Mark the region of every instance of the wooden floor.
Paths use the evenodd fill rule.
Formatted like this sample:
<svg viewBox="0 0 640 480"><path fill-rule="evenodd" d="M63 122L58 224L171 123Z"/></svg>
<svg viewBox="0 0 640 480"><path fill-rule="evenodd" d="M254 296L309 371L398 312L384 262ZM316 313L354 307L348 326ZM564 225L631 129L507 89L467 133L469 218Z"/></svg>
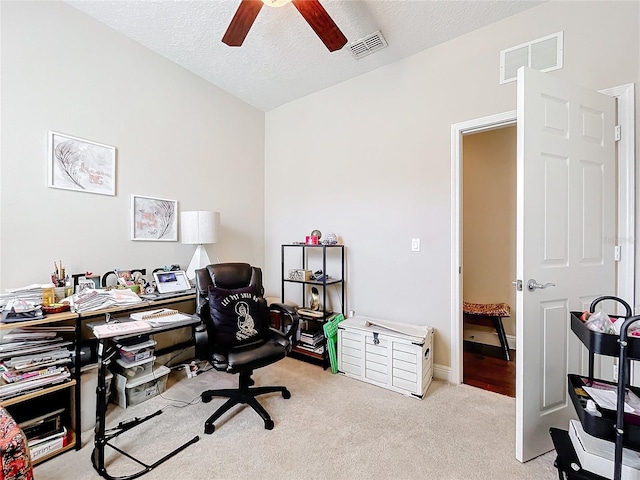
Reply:
<svg viewBox="0 0 640 480"><path fill-rule="evenodd" d="M464 341L463 370L463 383L480 388L512 397L515 397L515 379L516 375L515 364L515 350L510 350L511 361L504 360L501 348Z"/></svg>

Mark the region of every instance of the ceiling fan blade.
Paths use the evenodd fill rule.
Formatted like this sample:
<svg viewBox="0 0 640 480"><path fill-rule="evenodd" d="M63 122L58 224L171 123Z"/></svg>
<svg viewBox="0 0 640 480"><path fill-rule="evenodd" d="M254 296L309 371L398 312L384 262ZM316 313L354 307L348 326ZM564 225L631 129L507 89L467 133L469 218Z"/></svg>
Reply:
<svg viewBox="0 0 640 480"><path fill-rule="evenodd" d="M256 18L260 10L264 4L261 0L242 0L233 18L222 39L222 42L230 46L241 46Z"/></svg>
<svg viewBox="0 0 640 480"><path fill-rule="evenodd" d="M347 42L346 38L318 0L293 0L292 2L297 9L305 19L321 40L331 52L341 49Z"/></svg>

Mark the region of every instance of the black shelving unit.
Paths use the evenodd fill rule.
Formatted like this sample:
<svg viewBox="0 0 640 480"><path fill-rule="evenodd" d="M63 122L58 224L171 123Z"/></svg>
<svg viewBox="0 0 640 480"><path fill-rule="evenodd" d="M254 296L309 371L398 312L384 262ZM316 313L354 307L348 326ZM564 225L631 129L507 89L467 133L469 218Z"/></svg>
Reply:
<svg viewBox="0 0 640 480"><path fill-rule="evenodd" d="M626 311L626 316L608 315L622 322L619 336L590 330L580 318L582 312L571 312L571 329L589 350L589 369L587 377L572 374L568 374L568 392L581 423L583 430L589 435L615 443L614 470L614 480L621 480L623 447L640 451L640 419L637 415L625 414L624 409L625 394L628 390L640 396L640 389L629 386L630 360L640 360L640 338L628 337L628 328L633 322L640 320L640 316L633 316L629 305L621 299L611 296L604 296L593 301L589 311L593 313L597 304L606 300L611 300L622 304ZM581 468L567 431L552 428L550 432L558 457L555 464L562 479L562 472L570 480L583 479L598 480L604 478ZM588 386L594 382L605 383L617 389L617 407L616 411L600 409L601 416L595 416L586 412L586 399L577 393L582 386ZM594 354L618 357L618 382L610 382L594 378Z"/></svg>
<svg viewBox="0 0 640 480"><path fill-rule="evenodd" d="M300 288L301 308L307 308L307 290L311 285L321 289L322 302L319 312L323 315L315 318L305 317L300 317L306 321L318 323L318 328L322 329L322 324L334 314L335 310L327 310L327 288L333 285L340 288L340 313L344 314L345 296L345 248L343 244L325 245L313 245L298 243L281 245L281 301L285 302L287 284L299 284ZM288 278L288 273L285 269L288 250L292 256L297 249L298 257L296 261L297 268L312 271L321 269L324 275L323 280L301 280ZM325 341L323 354L319 354L294 346L292 350L292 356L316 363L320 363L325 369L330 365ZM327 259L335 253L339 254L340 264L339 278L336 272L327 272ZM309 258L316 252L320 252L319 258ZM333 275L327 279L327 273Z"/></svg>

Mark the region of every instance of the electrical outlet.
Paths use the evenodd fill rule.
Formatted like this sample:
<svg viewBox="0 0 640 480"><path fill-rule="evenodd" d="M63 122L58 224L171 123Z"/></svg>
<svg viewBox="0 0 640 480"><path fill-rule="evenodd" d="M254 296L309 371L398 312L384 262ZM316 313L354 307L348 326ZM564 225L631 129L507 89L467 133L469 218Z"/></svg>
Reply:
<svg viewBox="0 0 640 480"><path fill-rule="evenodd" d="M411 241L411 251L415 252L419 252L420 250L420 242L421 244L420 238L413 238Z"/></svg>

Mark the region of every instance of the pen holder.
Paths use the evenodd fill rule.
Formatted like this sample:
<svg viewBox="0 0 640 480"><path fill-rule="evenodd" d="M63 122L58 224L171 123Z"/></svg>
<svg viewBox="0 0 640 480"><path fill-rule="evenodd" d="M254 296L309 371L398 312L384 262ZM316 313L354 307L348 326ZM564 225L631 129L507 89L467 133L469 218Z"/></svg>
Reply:
<svg viewBox="0 0 640 480"><path fill-rule="evenodd" d="M61 300L71 295L72 293L72 287L68 287L64 286L65 287L56 287L52 290L54 290L54 294L55 302L59 303Z"/></svg>

